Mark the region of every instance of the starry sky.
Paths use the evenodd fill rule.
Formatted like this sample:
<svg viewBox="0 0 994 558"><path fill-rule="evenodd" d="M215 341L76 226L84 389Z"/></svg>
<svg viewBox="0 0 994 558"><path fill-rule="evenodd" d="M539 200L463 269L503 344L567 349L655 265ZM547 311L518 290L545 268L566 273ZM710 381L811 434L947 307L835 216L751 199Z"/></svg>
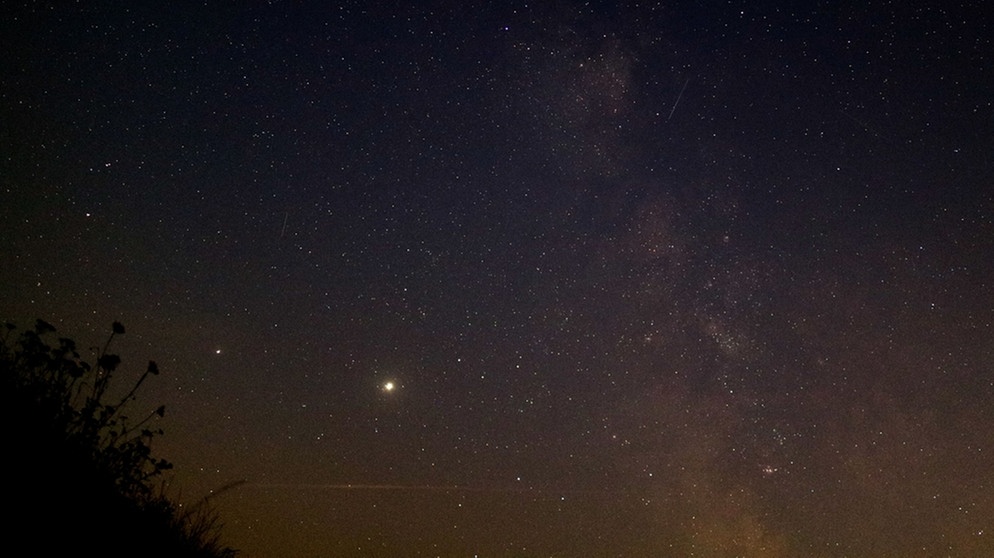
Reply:
<svg viewBox="0 0 994 558"><path fill-rule="evenodd" d="M0 33L0 318L25 326L42 317L86 347L100 343L115 319L129 329L117 342L123 384L156 359L163 374L143 386L139 405L167 407L154 452L176 464L169 488L187 503L215 492L225 541L248 558L343 556L991 556L994 552L994 33L981 2L550 2L339 2L28 3L5 10Z"/></svg>

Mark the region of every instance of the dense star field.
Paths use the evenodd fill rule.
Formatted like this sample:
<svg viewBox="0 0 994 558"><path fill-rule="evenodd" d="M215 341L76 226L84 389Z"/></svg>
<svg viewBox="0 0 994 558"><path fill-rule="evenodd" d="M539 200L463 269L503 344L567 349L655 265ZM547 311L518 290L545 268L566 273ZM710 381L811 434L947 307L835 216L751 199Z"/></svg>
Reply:
<svg viewBox="0 0 994 558"><path fill-rule="evenodd" d="M168 409L154 451L176 464L171 488L187 502L244 479L212 500L225 521L224 540L249 558L344 556L994 556L994 32L981 2L481 2L426 2L403 6L356 2L92 3L9 7L0 24L0 318L25 327L42 317L86 347L100 344L114 319L129 329L116 348L136 377L151 358L163 373L143 387L140 404Z"/></svg>

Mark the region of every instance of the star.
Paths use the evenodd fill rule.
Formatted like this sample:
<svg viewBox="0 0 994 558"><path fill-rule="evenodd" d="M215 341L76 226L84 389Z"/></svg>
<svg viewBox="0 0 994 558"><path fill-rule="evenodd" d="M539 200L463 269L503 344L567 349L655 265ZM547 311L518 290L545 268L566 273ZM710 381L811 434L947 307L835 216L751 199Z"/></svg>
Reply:
<svg viewBox="0 0 994 558"><path fill-rule="evenodd" d="M994 269L989 156L994 140L985 121L990 25L973 2L905 12L871 1L853 18L848 8L790 11L670 2L663 8L605 3L488 3L468 11L430 0L406 11L258 5L250 13L184 2L173 16L136 4L127 13L62 7L41 17L24 1L0 69L0 116L16 134L0 133L4 185L0 198L0 346L7 320L25 329L42 317L85 347L103 348L111 319L127 323L130 333L110 345L124 362L122 384L146 357L163 363L163 374L138 395L172 410L163 442L152 454L176 464L176 486L193 496L240 477L269 481L217 500L226 542L257 558L304 554L480 555L719 555L733 548L745 555L994 555L994 509L976 488L994 485L994 387L989 378L994 335ZM392 488L327 502L290 486L335 486L344 479L375 487L469 487L394 499ZM91 48L96 23L109 48ZM187 21L221 22L190 29Z"/></svg>

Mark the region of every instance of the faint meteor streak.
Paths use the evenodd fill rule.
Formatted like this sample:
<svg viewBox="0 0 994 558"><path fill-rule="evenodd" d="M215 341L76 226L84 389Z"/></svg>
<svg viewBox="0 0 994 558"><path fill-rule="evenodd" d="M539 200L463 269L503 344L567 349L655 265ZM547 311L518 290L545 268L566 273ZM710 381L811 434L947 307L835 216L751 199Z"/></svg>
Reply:
<svg viewBox="0 0 994 558"><path fill-rule="evenodd" d="M690 79L689 77L685 82L678 95L675 101L667 118L668 122L673 115L677 106L680 101L685 90L689 83Z"/></svg>

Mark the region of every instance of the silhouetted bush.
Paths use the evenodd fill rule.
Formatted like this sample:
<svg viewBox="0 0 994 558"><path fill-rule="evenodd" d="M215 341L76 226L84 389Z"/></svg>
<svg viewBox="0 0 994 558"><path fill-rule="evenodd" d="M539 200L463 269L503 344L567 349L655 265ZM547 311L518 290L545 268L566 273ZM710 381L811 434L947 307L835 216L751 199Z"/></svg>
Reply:
<svg viewBox="0 0 994 558"><path fill-rule="evenodd" d="M108 351L115 336L124 334L124 327L116 321L104 346L97 351L95 367L82 360L72 339L59 338L54 346L48 341L56 332L54 327L39 319L33 329L18 334L10 323L0 335L0 409L4 439L3 480L10 485L3 500L9 520L0 520L7 533L0 548L4 554L51 556L76 555L163 557L232 557L236 552L219 544L215 516L206 506L195 506L192 512L180 513L155 482L172 465L151 455L150 441L163 431L149 426L166 411L162 405L134 423L123 412L145 379L160 372L153 361L129 392L113 404L107 402L110 381L122 359Z"/></svg>

